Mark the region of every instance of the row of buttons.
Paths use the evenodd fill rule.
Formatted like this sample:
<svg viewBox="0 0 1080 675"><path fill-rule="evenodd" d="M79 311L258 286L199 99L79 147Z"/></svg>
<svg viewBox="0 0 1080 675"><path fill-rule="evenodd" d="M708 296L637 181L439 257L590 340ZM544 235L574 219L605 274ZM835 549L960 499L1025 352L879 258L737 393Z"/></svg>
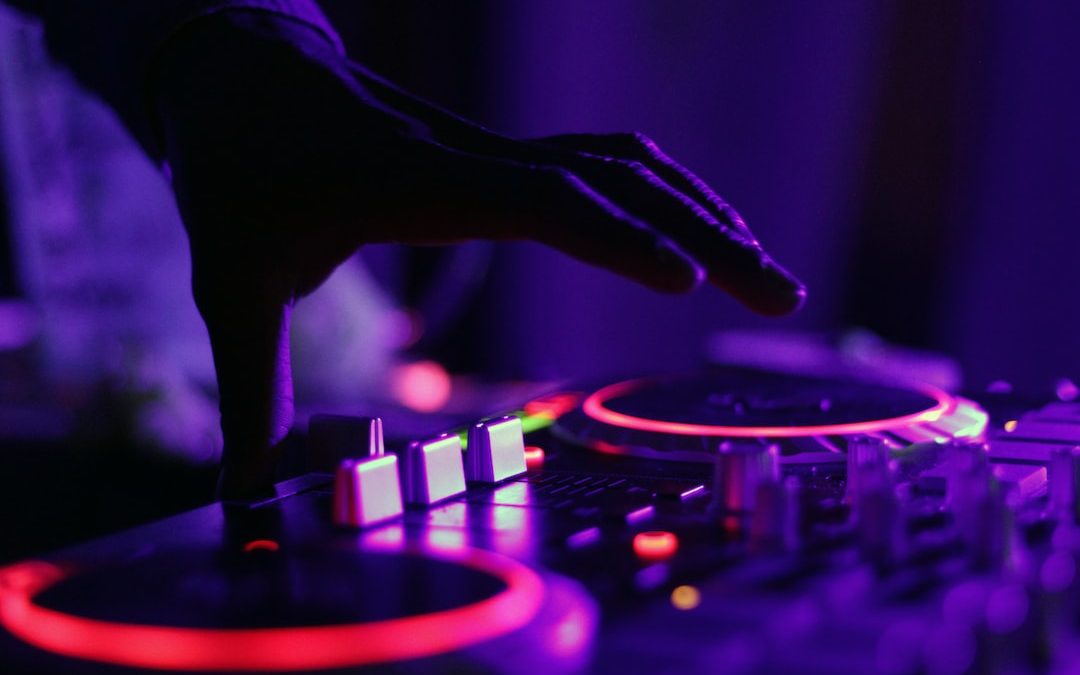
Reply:
<svg viewBox="0 0 1080 675"><path fill-rule="evenodd" d="M466 481L484 484L492 484L526 473L526 461L522 426L519 417L509 416L477 423L468 432L468 450L464 452L459 436L446 434L427 441L410 443L400 454L387 453L384 446L382 421L377 418L361 418L320 415L312 418L309 424L309 436L313 454L325 456L346 452L355 456L341 460L335 471L333 518L335 524L352 527L368 527L402 515L404 504L428 505L465 493Z"/></svg>

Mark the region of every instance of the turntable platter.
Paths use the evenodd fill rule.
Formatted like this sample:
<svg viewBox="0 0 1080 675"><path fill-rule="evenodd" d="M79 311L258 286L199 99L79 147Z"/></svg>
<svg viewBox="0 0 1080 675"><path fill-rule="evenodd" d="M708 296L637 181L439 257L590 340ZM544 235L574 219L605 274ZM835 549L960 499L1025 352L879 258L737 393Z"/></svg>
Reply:
<svg viewBox="0 0 1080 675"><path fill-rule="evenodd" d="M890 383L846 377L798 374L719 366L703 372L632 379L602 387L584 398L579 408L559 419L556 430L562 437L606 453L683 461L709 461L721 443L729 440L778 442L788 460L809 453L819 462L823 452L838 455L846 449L846 438L860 434L876 435L895 447L923 441L941 441L960 436L978 436L985 426L986 416L975 404L927 385Z"/></svg>

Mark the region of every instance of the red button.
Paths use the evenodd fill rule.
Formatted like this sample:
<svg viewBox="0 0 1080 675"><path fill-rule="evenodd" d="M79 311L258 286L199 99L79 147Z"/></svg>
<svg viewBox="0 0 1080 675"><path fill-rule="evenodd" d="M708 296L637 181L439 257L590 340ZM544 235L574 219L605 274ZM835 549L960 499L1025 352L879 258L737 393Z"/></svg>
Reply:
<svg viewBox="0 0 1080 675"><path fill-rule="evenodd" d="M542 468L545 460L545 452L542 447L534 446L528 446L524 448L525 461L527 469L531 471L536 471Z"/></svg>
<svg viewBox="0 0 1080 675"><path fill-rule="evenodd" d="M665 531L647 531L635 535L633 542L633 548L636 554L645 561L658 561L667 559L673 556L678 548L678 540L675 534Z"/></svg>

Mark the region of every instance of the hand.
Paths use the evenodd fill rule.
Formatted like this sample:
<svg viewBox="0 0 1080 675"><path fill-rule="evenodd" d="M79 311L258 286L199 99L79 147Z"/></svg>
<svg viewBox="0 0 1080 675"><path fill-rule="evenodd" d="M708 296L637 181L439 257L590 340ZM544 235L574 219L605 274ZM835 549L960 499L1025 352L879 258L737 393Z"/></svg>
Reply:
<svg viewBox="0 0 1080 675"><path fill-rule="evenodd" d="M194 298L209 330L217 370L225 445L221 490L224 497L256 494L270 486L277 446L294 420L287 334L291 307L365 243L445 244L475 238L536 240L661 291L689 292L706 279L762 314L781 315L798 309L806 294L801 284L766 255L739 216L704 183L664 154L653 142L637 134L571 135L524 141L500 136L421 101L339 56L313 29L265 14L234 12L201 19L169 43L155 74L157 105L166 157L191 247Z"/></svg>

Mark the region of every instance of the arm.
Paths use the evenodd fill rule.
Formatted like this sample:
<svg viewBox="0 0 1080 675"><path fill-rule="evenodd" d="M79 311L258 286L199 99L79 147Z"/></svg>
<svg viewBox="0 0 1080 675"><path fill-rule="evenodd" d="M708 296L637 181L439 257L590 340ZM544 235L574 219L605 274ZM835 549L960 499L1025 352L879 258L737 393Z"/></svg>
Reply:
<svg viewBox="0 0 1080 675"><path fill-rule="evenodd" d="M269 485L276 446L292 424L293 411L287 335L290 307L365 243L394 241L417 244L439 244L475 238L535 240L664 292L685 292L708 280L763 314L782 314L795 310L806 296L801 284L768 257L737 214L708 187L640 135L574 135L535 140L514 140L471 124L402 91L346 59L328 27L296 16L268 11L240 11L231 3L230 10L198 15L173 30L155 52L134 94L94 66L85 68L106 81L99 90L120 112L147 149L167 163L191 246L194 297L208 328L217 370L225 444L222 489L227 496L251 495ZM93 87L95 75L80 74Z"/></svg>

